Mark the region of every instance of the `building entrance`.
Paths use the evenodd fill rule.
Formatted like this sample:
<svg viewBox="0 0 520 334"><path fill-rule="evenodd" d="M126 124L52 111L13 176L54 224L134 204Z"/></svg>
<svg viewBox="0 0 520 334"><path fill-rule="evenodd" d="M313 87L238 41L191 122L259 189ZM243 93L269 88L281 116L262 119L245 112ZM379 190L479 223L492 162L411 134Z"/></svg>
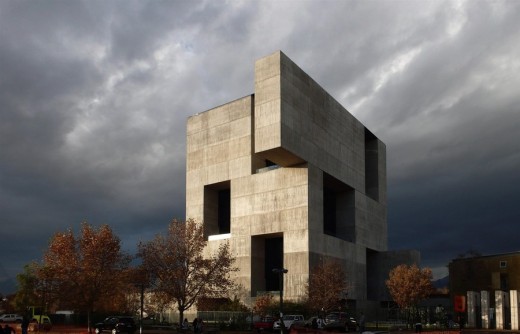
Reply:
<svg viewBox="0 0 520 334"><path fill-rule="evenodd" d="M279 291L279 275L273 272L273 268L283 268L283 237L279 237L275 238L265 239L265 273L266 291Z"/></svg>
<svg viewBox="0 0 520 334"><path fill-rule="evenodd" d="M273 269L278 268L283 268L283 236L278 234L276 235L271 235L253 236L252 239L251 276L251 287L252 295L255 296L261 295L268 291L279 291L279 274L273 273Z"/></svg>

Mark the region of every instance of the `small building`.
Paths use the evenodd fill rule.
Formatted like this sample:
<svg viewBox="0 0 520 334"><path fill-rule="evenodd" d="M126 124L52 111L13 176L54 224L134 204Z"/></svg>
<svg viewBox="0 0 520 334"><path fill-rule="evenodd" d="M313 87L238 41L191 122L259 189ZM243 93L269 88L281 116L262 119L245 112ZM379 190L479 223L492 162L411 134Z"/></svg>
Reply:
<svg viewBox="0 0 520 334"><path fill-rule="evenodd" d="M282 281L285 299L299 301L306 293L306 287L311 269L326 258L340 261L344 267L351 285L347 295L341 297L348 300L349 304L365 311L379 306L381 301L389 300L385 284L389 271L398 264L419 264L418 251L389 251L387 230L386 145L281 51L255 61L255 93L190 117L187 123L187 139L186 216L203 222L209 250L214 250L223 242L229 242L239 268L235 279L247 292L244 302L250 305L256 297L267 291L279 291L279 276L273 273L273 269L287 268Z"/></svg>
<svg viewBox="0 0 520 334"><path fill-rule="evenodd" d="M518 329L518 300L517 293L520 289L520 252L514 252L500 254L453 259L449 264L450 290L451 299L455 300L456 296L465 296L465 319L469 327L507 329Z"/></svg>

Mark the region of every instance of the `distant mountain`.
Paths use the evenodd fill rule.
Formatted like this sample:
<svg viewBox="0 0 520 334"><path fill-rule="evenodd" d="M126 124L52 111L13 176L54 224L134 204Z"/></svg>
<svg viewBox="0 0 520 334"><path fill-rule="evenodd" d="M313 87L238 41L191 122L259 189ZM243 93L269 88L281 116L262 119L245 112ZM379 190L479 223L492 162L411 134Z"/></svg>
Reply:
<svg viewBox="0 0 520 334"><path fill-rule="evenodd" d="M449 288L449 276L446 276L446 277L436 280L432 282L434 286L436 289Z"/></svg>

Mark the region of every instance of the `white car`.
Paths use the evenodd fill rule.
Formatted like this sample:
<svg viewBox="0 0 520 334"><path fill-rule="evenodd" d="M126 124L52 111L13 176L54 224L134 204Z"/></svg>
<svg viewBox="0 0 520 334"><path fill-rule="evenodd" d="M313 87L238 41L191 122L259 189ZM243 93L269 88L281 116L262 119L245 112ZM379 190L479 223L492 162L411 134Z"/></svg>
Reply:
<svg viewBox="0 0 520 334"><path fill-rule="evenodd" d="M0 316L0 322L3 322L20 323L23 321L23 317L21 315L15 314L4 314Z"/></svg>
<svg viewBox="0 0 520 334"><path fill-rule="evenodd" d="M304 319L303 315L284 315L283 318L283 322L286 329L290 329L295 321L304 321ZM273 325L273 329L279 329L281 328L281 324L280 320L276 320Z"/></svg>

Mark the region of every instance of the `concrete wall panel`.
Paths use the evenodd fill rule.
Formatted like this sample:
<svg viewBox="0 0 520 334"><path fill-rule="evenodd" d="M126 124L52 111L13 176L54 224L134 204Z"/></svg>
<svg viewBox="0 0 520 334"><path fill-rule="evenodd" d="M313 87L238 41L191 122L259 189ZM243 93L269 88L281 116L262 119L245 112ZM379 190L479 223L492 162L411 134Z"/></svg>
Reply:
<svg viewBox="0 0 520 334"><path fill-rule="evenodd" d="M516 290L510 290L510 308L511 326L510 330L518 330L519 328L519 308L518 291Z"/></svg>

